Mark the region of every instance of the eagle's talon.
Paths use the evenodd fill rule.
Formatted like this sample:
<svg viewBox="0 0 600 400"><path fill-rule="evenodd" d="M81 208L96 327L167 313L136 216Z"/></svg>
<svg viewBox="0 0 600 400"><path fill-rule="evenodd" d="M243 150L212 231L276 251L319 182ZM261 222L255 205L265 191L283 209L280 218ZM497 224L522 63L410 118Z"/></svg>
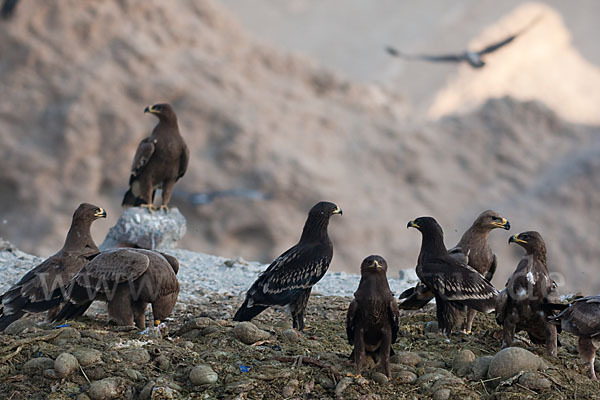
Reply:
<svg viewBox="0 0 600 400"><path fill-rule="evenodd" d="M159 209L161 210L159 211L164 211L166 213L170 212L169 211L169 209L167 205L161 205Z"/></svg>
<svg viewBox="0 0 600 400"><path fill-rule="evenodd" d="M157 211L158 209L152 204L144 204L140 205L141 208L145 208L148 209L149 212Z"/></svg>

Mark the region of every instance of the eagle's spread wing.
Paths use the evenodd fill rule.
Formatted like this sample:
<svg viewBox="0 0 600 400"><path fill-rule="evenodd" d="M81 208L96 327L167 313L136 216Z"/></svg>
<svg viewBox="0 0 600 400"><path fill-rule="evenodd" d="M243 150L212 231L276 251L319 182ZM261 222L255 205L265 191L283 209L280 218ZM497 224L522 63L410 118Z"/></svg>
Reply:
<svg viewBox="0 0 600 400"><path fill-rule="evenodd" d="M451 257L446 257L442 259L432 260L417 268L417 273L422 282L443 299L449 301L459 302L464 305L482 312L489 312L495 309L495 301L498 291L480 274L472 268Z"/></svg>
<svg viewBox="0 0 600 400"><path fill-rule="evenodd" d="M500 41L490 45L478 52L477 53L477 54L482 55L490 53L508 44L514 40L519 34L519 33L512 35Z"/></svg>
<svg viewBox="0 0 600 400"><path fill-rule="evenodd" d="M83 288L89 288L94 290L94 292L110 290L120 283L129 281L133 281L139 277L147 270L150 263L149 257L142 253L134 250L122 249L117 249L101 253L91 261L73 278L73 282Z"/></svg>
<svg viewBox="0 0 600 400"><path fill-rule="evenodd" d="M355 316L358 308L358 304L356 300L353 300L350 304L347 312L346 319L346 328L347 338L350 345L354 345Z"/></svg>
<svg viewBox="0 0 600 400"><path fill-rule="evenodd" d="M600 296L589 296L577 300L564 310L557 315L554 319L563 321L563 328L566 321L567 331L579 336L590 336L594 337L600 335Z"/></svg>
<svg viewBox="0 0 600 400"><path fill-rule="evenodd" d="M435 62L460 62L465 60L464 54L455 54L437 55L415 54L406 54L400 51L393 47L387 45L386 50L391 56L407 59L416 59Z"/></svg>
<svg viewBox="0 0 600 400"><path fill-rule="evenodd" d="M155 145L150 138L144 138L140 143L136 151L132 165L130 180L129 184L132 184L136 176L138 176L147 164L155 150Z"/></svg>

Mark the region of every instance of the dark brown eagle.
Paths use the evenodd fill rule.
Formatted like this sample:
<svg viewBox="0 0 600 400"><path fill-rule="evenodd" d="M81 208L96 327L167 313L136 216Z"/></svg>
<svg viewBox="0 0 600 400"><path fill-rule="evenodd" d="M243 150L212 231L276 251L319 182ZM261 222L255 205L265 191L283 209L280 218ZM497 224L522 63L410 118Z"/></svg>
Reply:
<svg viewBox="0 0 600 400"><path fill-rule="evenodd" d="M462 261L450 255L444 245L442 228L433 217L420 217L408 223L407 227L417 228L422 234L422 243L416 271L422 283L434 294L436 302L436 311L439 328L448 339L456 326L461 322L467 307L472 308L478 311L488 313L494 310L495 302L498 292L486 278Z"/></svg>
<svg viewBox="0 0 600 400"><path fill-rule="evenodd" d="M525 249L526 253L520 261L516 269L509 278L505 288L498 298L496 308L496 320L503 328L502 348L511 347L516 332L525 330L533 342L537 344L545 343L547 353L553 356L557 354L557 327L547 320L554 315L544 305L550 303L556 303L560 301L556 285L550 278L546 262L546 249L545 244L540 234L534 231L528 231L510 237L509 243L516 243Z"/></svg>
<svg viewBox="0 0 600 400"><path fill-rule="evenodd" d="M313 286L325 275L333 256L333 246L328 234L327 230L330 217L335 214L342 214L342 210L334 203L326 202L319 202L310 210L299 242L275 259L253 284L248 291L244 302L234 317L234 321L248 321L270 306L277 306L284 307L291 312L293 327L301 331L304 329L304 312Z"/></svg>
<svg viewBox="0 0 600 400"><path fill-rule="evenodd" d="M73 318L82 315L95 300L108 302L108 312L110 320L119 325L130 326L134 325L140 330L145 328L145 312L147 305L151 303L155 327L159 325L162 320L169 316L176 302L179 291L179 285L176 275L180 266L176 258L166 254L144 249L115 249L100 253L75 275L68 288L69 300L55 317L55 321Z"/></svg>
<svg viewBox="0 0 600 400"><path fill-rule="evenodd" d="M349 343L354 346L352 354L356 367L356 374L360 374L365 361L367 354L379 359L380 369L389 377L391 376L390 363L390 356L393 352L391 346L396 341L399 327L399 310L394 296L389 287L386 275L387 269L387 263L381 256L371 255L363 260L361 267L361 281L347 312L346 321L346 330Z"/></svg>
<svg viewBox="0 0 600 400"><path fill-rule="evenodd" d="M185 174L189 161L189 151L179 131L176 114L170 104L157 104L146 108L145 112L155 115L159 120L151 135L140 142L134 158L129 183L130 188L126 193L122 202L122 206L139 206L155 210L153 202L156 189L162 189L162 198L161 209L167 209L175 182Z"/></svg>
<svg viewBox="0 0 600 400"><path fill-rule="evenodd" d="M65 288L74 275L80 271L89 261L91 257L97 255L99 251L91 236L90 229L92 222L97 219L106 217L106 212L101 208L91 204L83 203L74 212L70 229L63 246L59 251L28 272L1 297L2 305L0 312L0 330L4 330L9 325L27 313L35 313L48 311L48 319L51 320L58 310L58 306L65 301Z"/></svg>
<svg viewBox="0 0 600 400"><path fill-rule="evenodd" d="M563 330L579 337L578 342L578 349L581 359L589 364L591 379L597 380L594 367L595 357L600 338L600 296L596 295L578 299L568 305L552 305L564 309L557 316L549 318L551 323L559 325Z"/></svg>
<svg viewBox="0 0 600 400"><path fill-rule="evenodd" d="M493 252L488 240L490 232L497 228L510 230L510 223L497 212L490 210L486 210L479 215L468 230L465 232L456 246L448 251L450 255L467 264L484 276L487 280L491 282L497 266L497 257ZM408 289L400 295L400 299L403 299L399 306L402 309L407 309L411 310L420 309L434 297L433 293L421 282L416 287ZM465 329L466 333L470 333L472 329L472 325L476 311L472 309L467 310Z"/></svg>

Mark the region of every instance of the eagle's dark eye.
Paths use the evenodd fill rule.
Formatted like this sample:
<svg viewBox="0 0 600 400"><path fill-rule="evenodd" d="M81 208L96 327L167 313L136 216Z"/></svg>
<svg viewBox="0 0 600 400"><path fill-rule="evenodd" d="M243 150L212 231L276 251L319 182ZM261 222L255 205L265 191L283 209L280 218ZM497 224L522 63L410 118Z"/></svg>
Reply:
<svg viewBox="0 0 600 400"><path fill-rule="evenodd" d="M501 219L501 218L494 216L491 217L493 221L500 221Z"/></svg>

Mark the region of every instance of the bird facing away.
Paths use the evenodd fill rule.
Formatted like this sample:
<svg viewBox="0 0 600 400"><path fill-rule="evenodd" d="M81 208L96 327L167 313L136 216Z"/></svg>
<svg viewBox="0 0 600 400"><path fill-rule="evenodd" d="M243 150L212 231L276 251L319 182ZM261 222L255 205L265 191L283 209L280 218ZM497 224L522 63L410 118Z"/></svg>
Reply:
<svg viewBox="0 0 600 400"><path fill-rule="evenodd" d="M293 322L293 327L301 331L304 329L304 314L312 287L325 275L333 256L333 246L328 234L327 230L330 217L335 214L342 214L342 210L332 202L319 202L310 210L299 242L275 259L253 284L248 291L244 302L234 317L234 321L248 321L270 306L276 306L285 307L291 314Z"/></svg>
<svg viewBox="0 0 600 400"><path fill-rule="evenodd" d="M557 352L557 331L556 326L548 321L548 317L554 316L544 306L545 304L559 302L559 297L556 285L550 278L546 262L546 249L545 244L540 234L534 231L528 231L510 237L509 243L516 243L525 249L526 253L518 264L516 269L509 278L505 288L498 298L496 308L496 320L503 328L502 348L511 347L515 333L522 330L526 330L533 343L538 344L545 343L546 351L549 355L556 356Z"/></svg>
<svg viewBox="0 0 600 400"><path fill-rule="evenodd" d="M77 273L88 263L90 258L98 254L99 250L93 240L90 231L91 223L97 219L106 217L105 210L92 204L82 203L75 211L72 218L72 222L63 247L56 253L28 272L1 297L2 305L0 312L0 332L27 313L35 313L48 311L48 317L50 321L58 310L58 306L67 299L65 289L72 277Z"/></svg>
<svg viewBox="0 0 600 400"><path fill-rule="evenodd" d="M562 306L563 310L558 315L550 318L550 322L561 326L563 330L579 337L578 342L578 349L580 356L583 361L588 363L590 370L590 375L592 380L597 380L594 367L595 355L599 344L598 340L600 335L600 296L596 295L578 299L569 305Z"/></svg>
<svg viewBox="0 0 600 400"><path fill-rule="evenodd" d="M495 272L497 265L497 257L493 252L488 240L491 231L498 228L510 230L510 223L497 212L490 210L486 210L479 215L467 231L462 236L460 240L456 246L448 251L450 255L467 264L481 274L489 281L491 281ZM415 288L411 288L402 293L400 298L404 300L400 303L400 308L405 309L417 309L421 308L431 300L434 296L432 292L428 290L424 284L420 283ZM474 309L468 309L466 317L465 329L466 333L470 333L472 329L472 325L476 312Z"/></svg>
<svg viewBox="0 0 600 400"><path fill-rule="evenodd" d="M402 53L394 47L388 46L386 48L387 53L392 56L410 60L421 60L433 62L451 62L456 63L467 62L472 68L480 68L484 66L483 56L491 53L501 48L510 43L540 20L542 16L539 15L523 28L515 33L478 51L471 51L467 50L461 53L453 54L437 55L417 54L411 55Z"/></svg>
<svg viewBox="0 0 600 400"><path fill-rule="evenodd" d="M69 300L55 317L55 321L69 319L82 315L95 300L108 302L109 319L118 325L129 326L135 325L140 330L145 329L145 312L147 305L151 303L155 327L159 325L171 312L176 302L179 291L179 285L176 275L179 269L179 264L176 258L166 254L144 249L126 249L122 248L102 252L87 264L72 280L68 288Z"/></svg>
<svg viewBox="0 0 600 400"><path fill-rule="evenodd" d="M422 233L422 243L416 270L418 276L423 284L434 294L436 302L436 311L438 324L444 335L449 339L453 330L461 320L466 307L472 308L478 311L488 313L494 310L495 302L498 292L485 277L462 261L450 255L444 245L442 228L433 217L421 217L407 223L407 228L417 228Z"/></svg>
<svg viewBox="0 0 600 400"><path fill-rule="evenodd" d="M388 268L385 260L381 256L371 255L363 260L361 267L361 279L357 290L347 312L346 321L346 330L349 343L354 346L353 355L356 368L356 374L360 374L367 355L372 355L375 359L379 358L380 369L389 377L391 376L390 363L390 357L393 353L391 346L396 340L399 326L399 310L393 294L390 290L386 274Z"/></svg>
<svg viewBox="0 0 600 400"><path fill-rule="evenodd" d="M154 210L153 202L156 189L162 189L162 198L161 209L167 209L175 182L185 174L189 161L189 151L179 131L176 114L170 104L157 104L146 108L144 112L153 114L160 120L153 130L151 135L140 142L134 157L129 183L130 188L126 193L122 202L122 206L139 206Z"/></svg>

